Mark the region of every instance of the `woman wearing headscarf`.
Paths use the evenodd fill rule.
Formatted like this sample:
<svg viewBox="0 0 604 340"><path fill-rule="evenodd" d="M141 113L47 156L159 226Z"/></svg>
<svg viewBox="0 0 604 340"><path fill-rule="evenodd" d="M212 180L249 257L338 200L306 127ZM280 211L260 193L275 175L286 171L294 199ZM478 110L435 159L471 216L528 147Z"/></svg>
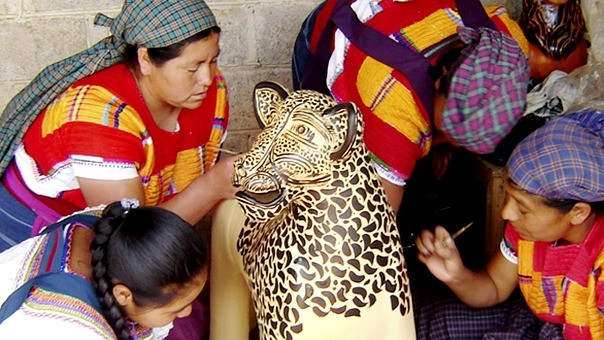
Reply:
<svg viewBox="0 0 604 340"><path fill-rule="evenodd" d="M464 266L457 248L445 228L437 227L434 232L423 231L416 243L419 252L418 257L438 279L442 281L465 303L474 307L491 306L506 300L518 286L530 310L540 319L549 323L562 325L562 335L568 339L604 339L604 236L604 135L604 112L590 109L555 118L523 140L514 150L507 163L505 189L507 197L501 216L508 221L499 252L489 262L484 271L473 271Z"/></svg>
<svg viewBox="0 0 604 340"><path fill-rule="evenodd" d="M430 0L426 1L372 0L327 0L320 4L306 19L295 43L292 64L294 88L313 89L332 96L339 102L353 101L360 108L365 123L364 138L392 206L397 212L401 203L406 182L411 176L418 161L428 155L433 146L444 141L443 135L448 135L455 144L473 152L484 154L493 152L497 144L512 128L522 115L530 72L527 63L528 43L517 23L510 18L505 8L498 6L485 7L477 0ZM440 80L451 77L453 63L458 62L466 64L466 69L473 68L454 90L460 96L453 96L451 91L446 93L455 104L455 111L445 112L444 126L437 121L445 104L436 101L444 96L437 96ZM438 130L446 133L437 135Z"/></svg>
<svg viewBox="0 0 604 340"><path fill-rule="evenodd" d="M110 28L112 34L85 51L47 67L7 105L0 119L0 170L3 174L0 192L0 251L36 233L40 227L85 207L104 204L127 197L137 199L145 205L161 206L175 213L191 224L197 223L221 198L234 197L235 190L230 183L232 157L218 162L218 149L225 137L228 118L228 105L225 81L217 66L220 30L213 14L203 0L166 1L152 0L125 1L120 13L113 20L99 13L94 22Z"/></svg>

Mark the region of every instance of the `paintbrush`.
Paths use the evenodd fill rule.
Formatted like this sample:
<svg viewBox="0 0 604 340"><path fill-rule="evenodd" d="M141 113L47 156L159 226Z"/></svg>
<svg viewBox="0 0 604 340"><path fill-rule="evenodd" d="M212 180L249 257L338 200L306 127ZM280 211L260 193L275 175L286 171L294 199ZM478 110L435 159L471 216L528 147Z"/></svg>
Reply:
<svg viewBox="0 0 604 340"><path fill-rule="evenodd" d="M241 153L239 152L233 151L226 149L212 146L208 146L209 149L215 150L221 152L223 152L227 154L235 155L239 155Z"/></svg>
<svg viewBox="0 0 604 340"><path fill-rule="evenodd" d="M447 245L458 237L465 231L473 225L473 222L470 222L461 228L444 241L446 246Z"/></svg>
<svg viewBox="0 0 604 340"><path fill-rule="evenodd" d="M462 227L454 233L449 237L443 241L443 245L447 245L458 237L469 228L473 225L473 222L470 222ZM407 245L402 248L406 249L410 248L415 247L415 243L409 245Z"/></svg>

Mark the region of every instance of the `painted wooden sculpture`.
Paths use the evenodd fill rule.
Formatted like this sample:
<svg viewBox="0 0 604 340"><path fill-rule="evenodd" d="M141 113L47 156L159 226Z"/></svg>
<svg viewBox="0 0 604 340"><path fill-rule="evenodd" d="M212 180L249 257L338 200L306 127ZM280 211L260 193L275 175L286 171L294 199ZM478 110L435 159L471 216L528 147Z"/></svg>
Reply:
<svg viewBox="0 0 604 340"><path fill-rule="evenodd" d="M526 37L530 43L530 55L529 60L532 74L536 81L542 81L554 70L559 70L569 73L578 67L586 64L588 55L588 42L583 38L586 31L586 25L580 5L580 0L523 0L521 17L519 23Z"/></svg>
<svg viewBox="0 0 604 340"><path fill-rule="evenodd" d="M290 93L277 83L265 82L256 85L254 96L256 114L262 129L250 151L237 161L233 183L242 188L236 201L224 202L214 214L212 244L211 303L211 339L247 339L250 325L248 321L249 302L253 302L253 313L262 339L415 339L412 302L407 271L393 211L389 205L362 138L363 123L355 105L348 103L338 104L329 97L314 91L298 91Z"/></svg>

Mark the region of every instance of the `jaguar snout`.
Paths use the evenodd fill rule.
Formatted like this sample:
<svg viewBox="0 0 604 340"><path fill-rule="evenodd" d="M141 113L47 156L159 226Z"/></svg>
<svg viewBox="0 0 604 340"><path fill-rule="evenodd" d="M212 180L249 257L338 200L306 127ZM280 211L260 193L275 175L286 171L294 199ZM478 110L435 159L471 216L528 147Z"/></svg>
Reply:
<svg viewBox="0 0 604 340"><path fill-rule="evenodd" d="M238 193L239 199L261 205L273 204L281 198L282 192L279 180L275 177L267 173L256 173L255 175L240 177L239 185L244 190Z"/></svg>
<svg viewBox="0 0 604 340"><path fill-rule="evenodd" d="M237 166L236 164L234 171L232 179L232 182L235 187L240 187L243 185L242 180L247 177L247 171L241 166Z"/></svg>

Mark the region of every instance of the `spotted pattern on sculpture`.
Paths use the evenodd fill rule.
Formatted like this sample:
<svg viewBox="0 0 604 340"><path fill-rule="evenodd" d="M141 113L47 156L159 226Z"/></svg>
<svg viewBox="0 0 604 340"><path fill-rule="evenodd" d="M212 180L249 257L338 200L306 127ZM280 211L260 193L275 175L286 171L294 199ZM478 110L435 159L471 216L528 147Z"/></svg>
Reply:
<svg viewBox="0 0 604 340"><path fill-rule="evenodd" d="M317 92L304 90L290 93L277 83L264 82L255 86L254 103L257 119L263 129L254 142L249 152L236 162L233 182L243 190L236 197L246 216L246 222L239 236L237 247L242 256L262 337L290 339L305 328L302 310L311 309L316 316L323 317L332 313L362 319L364 311L375 305L378 299L388 299L389 308L404 316L411 312L411 296L407 271L394 214L387 202L385 193L362 139L363 123L358 109L351 103L338 104L331 98Z"/></svg>

